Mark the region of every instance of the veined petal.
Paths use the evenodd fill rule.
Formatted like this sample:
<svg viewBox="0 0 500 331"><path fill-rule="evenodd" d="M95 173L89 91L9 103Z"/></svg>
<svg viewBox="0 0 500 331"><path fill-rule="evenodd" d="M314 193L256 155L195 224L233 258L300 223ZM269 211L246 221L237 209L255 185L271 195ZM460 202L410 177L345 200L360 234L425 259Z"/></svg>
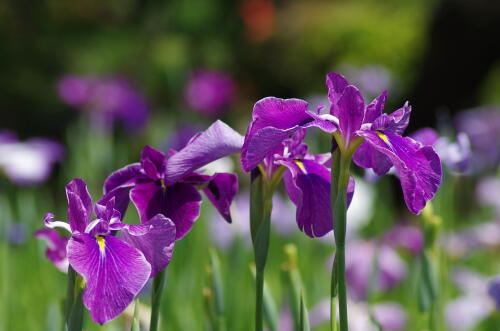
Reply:
<svg viewBox="0 0 500 331"><path fill-rule="evenodd" d="M314 120L307 112L307 102L299 99L283 99L272 97L268 97L258 101L254 107L252 115L253 119L248 128L242 149L241 161L244 170L249 171L256 167L266 156L282 144L282 142L301 127Z"/></svg>
<svg viewBox="0 0 500 331"><path fill-rule="evenodd" d="M176 240L181 239L191 228L195 220L199 217L202 198L194 186L190 184L178 183L173 186L167 187L163 187L154 182L140 184L133 188L130 193L131 199L140 213L141 223L145 223L158 214L162 214L173 221L176 227Z"/></svg>
<svg viewBox="0 0 500 331"><path fill-rule="evenodd" d="M67 251L69 263L85 280L86 286L83 298L84 305L89 309L91 317L96 323L103 324L117 317L133 300L148 280L151 272L151 267L142 253L119 238L111 236L101 237L82 233L73 235L68 244Z"/></svg>
<svg viewBox="0 0 500 331"><path fill-rule="evenodd" d="M167 185L178 182L181 178L204 166L213 161L232 154L240 152L243 145L243 137L223 122L219 120L214 123L206 130L190 141L187 146L178 152L171 156L167 163L165 180Z"/></svg>
<svg viewBox="0 0 500 331"><path fill-rule="evenodd" d="M297 207L296 218L299 229L311 237L319 237L323 236L332 230L333 226L332 220L330 194L330 170L325 166L317 163L311 160L302 160L282 159L277 162L285 166L290 170L285 172L284 177L286 188L291 200ZM349 205L352 198L355 182L351 181L348 188L347 204Z"/></svg>
<svg viewBox="0 0 500 331"><path fill-rule="evenodd" d="M363 123L365 108L364 100L360 92L356 87L350 85L345 88L343 93L338 102L339 112L338 110L339 126L343 136L346 141L350 141L356 131L360 129Z"/></svg>
<svg viewBox="0 0 500 331"><path fill-rule="evenodd" d="M159 214L146 223L141 225L127 225L122 233L124 240L141 251L144 255L146 259L151 265L152 268L150 278L155 277L157 273L167 267L170 262L173 252L176 234L176 229L174 223L163 215Z"/></svg>
<svg viewBox="0 0 500 331"><path fill-rule="evenodd" d="M166 163L167 163L165 154L149 146L145 146L141 152L141 165L143 170L150 179L155 180L163 179L165 173L166 167Z"/></svg>
<svg viewBox="0 0 500 331"><path fill-rule="evenodd" d="M362 137L374 148L388 157L393 164L400 179L406 204L412 213L417 214L425 207L427 201L431 200L437 191L441 181L441 165L439 157L430 146L424 146L410 138L396 135L390 132L372 131L358 131L358 135Z"/></svg>
<svg viewBox="0 0 500 331"><path fill-rule="evenodd" d="M210 201L219 212L224 218L227 222L231 223L230 207L233 200L238 190L238 178L236 174L226 173L218 173L211 177L211 178L207 185L207 187L203 189L204 192Z"/></svg>
<svg viewBox="0 0 500 331"><path fill-rule="evenodd" d="M83 233L87 225L90 222L92 214L92 200L88 191L86 183L82 179L76 178L66 185L66 193L68 204L68 211L67 209L69 223L73 232L78 231Z"/></svg>
<svg viewBox="0 0 500 331"><path fill-rule="evenodd" d="M143 178L146 176L141 171L141 164L135 163L126 166L114 172L105 180L104 187L104 194L108 193L112 190L118 187L125 186L133 186L138 178Z"/></svg>
<svg viewBox="0 0 500 331"><path fill-rule="evenodd" d="M402 135L404 131L408 125L411 112L411 106L406 102L404 106L390 114L386 114L384 113L374 120L370 130L381 130L385 132L389 132L393 133L397 135Z"/></svg>
<svg viewBox="0 0 500 331"><path fill-rule="evenodd" d="M371 102L366 108L365 117L363 122L366 123L371 123L383 113L384 107L386 101L388 96L388 92L387 91L383 91L380 95Z"/></svg>
<svg viewBox="0 0 500 331"><path fill-rule="evenodd" d="M330 113L338 117L338 108L337 104L339 100L345 89L349 84L346 78L339 74L334 72L332 72L327 74L326 79L326 85L328 89L328 98L331 104L331 109Z"/></svg>

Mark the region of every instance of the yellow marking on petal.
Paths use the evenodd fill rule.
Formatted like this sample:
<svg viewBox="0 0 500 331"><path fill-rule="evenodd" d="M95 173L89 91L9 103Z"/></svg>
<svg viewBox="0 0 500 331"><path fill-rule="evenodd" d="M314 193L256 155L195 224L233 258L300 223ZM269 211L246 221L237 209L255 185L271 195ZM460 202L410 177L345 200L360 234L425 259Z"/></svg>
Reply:
<svg viewBox="0 0 500 331"><path fill-rule="evenodd" d="M307 174L307 172L302 161L298 160L295 160L295 162L299 168L300 168L303 173L304 171L304 174Z"/></svg>
<svg viewBox="0 0 500 331"><path fill-rule="evenodd" d="M376 131L377 135L387 144L390 146L391 146L391 142L390 144L388 137L383 133L379 131Z"/></svg>
<svg viewBox="0 0 500 331"><path fill-rule="evenodd" d="M164 191L166 189L165 180L163 179L160 180L161 186L161 187Z"/></svg>
<svg viewBox="0 0 500 331"><path fill-rule="evenodd" d="M84 289L86 286L86 282L84 278L82 277L80 277L80 280L79 285L81 289Z"/></svg>
<svg viewBox="0 0 500 331"><path fill-rule="evenodd" d="M95 236L96 239L100 250L102 254L103 253L105 252L105 238L101 236Z"/></svg>

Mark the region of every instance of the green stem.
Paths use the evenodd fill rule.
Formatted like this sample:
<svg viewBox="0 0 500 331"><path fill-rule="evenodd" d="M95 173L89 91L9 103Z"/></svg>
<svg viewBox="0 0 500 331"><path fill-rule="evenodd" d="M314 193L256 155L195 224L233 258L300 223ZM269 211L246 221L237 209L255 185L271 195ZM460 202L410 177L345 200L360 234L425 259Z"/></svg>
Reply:
<svg viewBox="0 0 500 331"><path fill-rule="evenodd" d="M270 219L272 208L272 197L275 185L279 180L268 181L264 178L263 173L253 178L251 185L250 212L250 225L255 257L256 271L256 301L255 324L255 331L263 331L263 322L264 274L267 258L269 245L270 223Z"/></svg>
<svg viewBox="0 0 500 331"><path fill-rule="evenodd" d="M70 266L68 266L68 277L67 292L65 304L65 318L66 324L68 323L75 298L75 291L76 273L74 269Z"/></svg>
<svg viewBox="0 0 500 331"><path fill-rule="evenodd" d="M150 331L157 331L159 323L159 316L161 299L165 284L166 271L162 269L162 271L158 273L154 279L153 284L151 301L152 309L150 323Z"/></svg>
<svg viewBox="0 0 500 331"><path fill-rule="evenodd" d="M81 285L81 281L84 281L77 274L73 268L70 265L68 268L68 281L67 294L65 304L65 320L66 330L71 331L79 331L83 330L83 304L82 300L83 288Z"/></svg>
<svg viewBox="0 0 500 331"><path fill-rule="evenodd" d="M340 331L348 331L347 302L346 280L345 269L345 248L346 226L346 216L347 208L346 201L347 189L349 181L349 171L352 153L341 152L339 148L332 154L333 164L333 168L331 174L331 191L332 213L335 224L335 230L336 254L336 265L332 271L332 285L335 281L337 285L335 292L335 286L332 286L331 296L332 301L337 293L338 295ZM332 306L331 313L331 320L335 319ZM335 322L331 321L332 326Z"/></svg>

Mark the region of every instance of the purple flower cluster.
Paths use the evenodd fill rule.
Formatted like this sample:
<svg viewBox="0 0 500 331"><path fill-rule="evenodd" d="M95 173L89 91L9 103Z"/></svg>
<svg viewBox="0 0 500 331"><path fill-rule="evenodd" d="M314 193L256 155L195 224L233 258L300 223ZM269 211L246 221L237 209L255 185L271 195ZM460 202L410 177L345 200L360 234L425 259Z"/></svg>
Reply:
<svg viewBox="0 0 500 331"><path fill-rule="evenodd" d="M74 179L65 187L68 206L68 222L53 221L54 214L45 215L44 222L49 229L40 230L34 235L48 243L47 256L58 268L64 271L70 266L83 277L85 284L83 301L95 322L103 324L118 316L132 301L150 278L154 277L170 263L175 242L186 235L199 215L202 198L197 189L201 189L226 220L231 223L229 207L238 189L236 174L218 173L212 176L205 175L200 168L213 161L239 151L244 139L223 122L217 121L205 131L195 135L184 148L178 151L170 150L168 159L164 153L147 146L142 150L140 162L127 166L112 173L104 183L104 196L93 205L85 182L81 179ZM130 200L137 208L140 219L140 225L126 224L122 221ZM62 228L70 232L70 238L62 237L52 228Z"/></svg>
<svg viewBox="0 0 500 331"><path fill-rule="evenodd" d="M59 96L67 105L88 111L88 113L93 125L102 128L110 129L115 121L119 121L128 130L138 130L145 126L147 122L149 114L149 108L143 96L126 80L122 78L110 77L76 76L70 75L62 78L59 82L57 87Z"/></svg>

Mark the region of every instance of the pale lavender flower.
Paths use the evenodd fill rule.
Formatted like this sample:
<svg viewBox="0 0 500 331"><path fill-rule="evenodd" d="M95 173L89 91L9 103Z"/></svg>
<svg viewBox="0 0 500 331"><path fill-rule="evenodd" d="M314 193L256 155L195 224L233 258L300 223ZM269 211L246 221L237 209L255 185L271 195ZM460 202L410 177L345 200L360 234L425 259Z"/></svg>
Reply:
<svg viewBox="0 0 500 331"><path fill-rule="evenodd" d="M500 217L500 201L499 197L500 191L500 178L492 177L484 177L480 179L480 180L476 188L476 198L479 204L492 207L497 217Z"/></svg>
<svg viewBox="0 0 500 331"><path fill-rule="evenodd" d="M17 185L25 186L26 185L36 185L45 182L51 174L54 164L63 158L64 150L61 144L53 140L41 138L33 138L23 142L17 140L14 135L7 135L10 137L0 140L0 169L4 172L7 177Z"/></svg>

